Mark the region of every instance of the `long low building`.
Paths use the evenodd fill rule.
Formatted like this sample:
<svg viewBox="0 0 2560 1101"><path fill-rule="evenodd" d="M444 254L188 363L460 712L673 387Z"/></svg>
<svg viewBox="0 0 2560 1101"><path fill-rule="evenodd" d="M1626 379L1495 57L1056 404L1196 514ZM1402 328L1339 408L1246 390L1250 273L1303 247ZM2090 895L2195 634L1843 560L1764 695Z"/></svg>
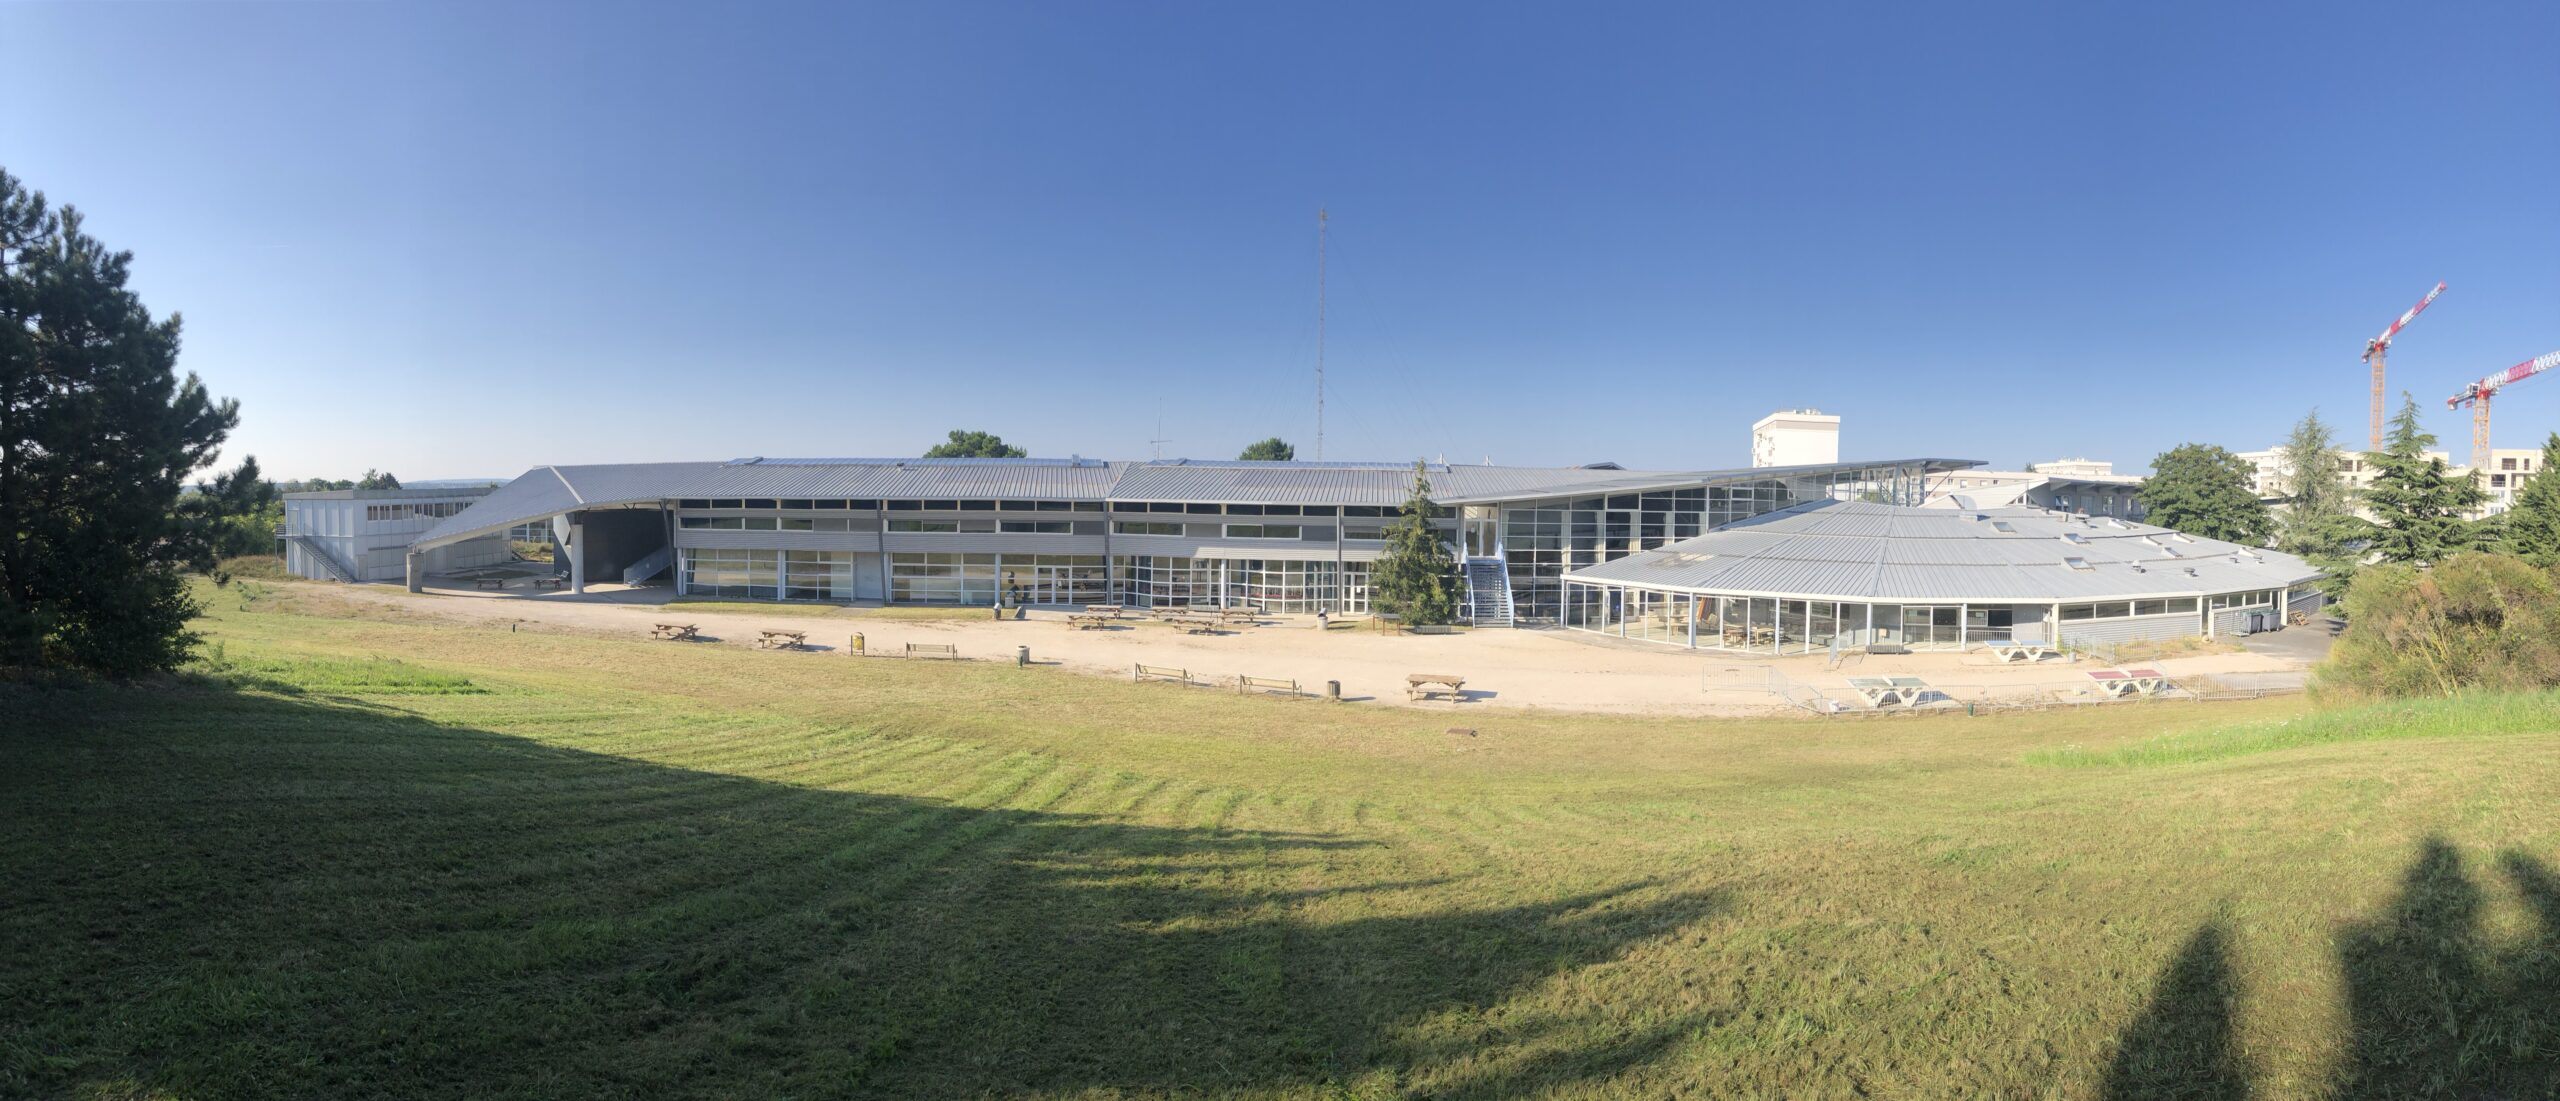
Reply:
<svg viewBox="0 0 2560 1101"><path fill-rule="evenodd" d="M410 587L420 588L438 550L544 520L559 534L574 589L593 579L640 581L668 575L680 594L749 599L959 604L1020 603L1250 604L1281 613L1360 612L1369 608L1368 572L1411 489L1412 464L1169 460L1121 463L1087 459L747 459L731 461L536 467L410 542ZM1469 616L1482 625L1561 620L1568 575L1805 502L1863 500L1919 505L1929 479L1978 462L1924 459L1700 471L1630 471L1611 466L1547 468L1428 464L1423 468L1447 538L1463 558Z"/></svg>
<svg viewBox="0 0 2560 1101"><path fill-rule="evenodd" d="M2035 639L2078 646L2237 633L2281 627L2290 613L2320 607L2319 570L2295 556L2187 535L2122 519L2031 508L1963 509L1906 507L1865 501L1819 500L1793 504L1692 538L1567 573L1562 623L1571 628L1683 647L1777 654L1885 645L1954 651L1995 639Z"/></svg>

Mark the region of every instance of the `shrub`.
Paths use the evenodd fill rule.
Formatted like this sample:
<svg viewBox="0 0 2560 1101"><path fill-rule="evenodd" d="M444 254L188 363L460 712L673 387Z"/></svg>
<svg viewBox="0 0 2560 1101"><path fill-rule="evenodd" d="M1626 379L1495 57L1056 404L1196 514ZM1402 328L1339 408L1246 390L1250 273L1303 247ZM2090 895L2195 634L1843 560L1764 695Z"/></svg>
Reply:
<svg viewBox="0 0 2560 1101"><path fill-rule="evenodd" d="M2500 553L2456 553L2430 570L2396 563L2359 572L2345 600L2348 627L2313 683L2320 695L2350 699L2454 694L2472 688L2506 691L2536 690L2560 684L2560 588L2550 571Z"/></svg>

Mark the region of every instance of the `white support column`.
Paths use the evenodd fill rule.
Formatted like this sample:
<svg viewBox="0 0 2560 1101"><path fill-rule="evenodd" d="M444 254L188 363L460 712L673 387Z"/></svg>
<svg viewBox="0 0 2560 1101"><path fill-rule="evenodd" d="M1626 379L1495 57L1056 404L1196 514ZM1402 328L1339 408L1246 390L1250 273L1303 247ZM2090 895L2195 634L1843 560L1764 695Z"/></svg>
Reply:
<svg viewBox="0 0 2560 1101"><path fill-rule="evenodd" d="M423 592L423 578L421 554L414 550L405 553L405 577L407 590L413 593Z"/></svg>
<svg viewBox="0 0 2560 1101"><path fill-rule="evenodd" d="M573 518L568 526L569 536L566 552L570 557L572 593L584 594L586 590L586 569L583 548L583 523Z"/></svg>

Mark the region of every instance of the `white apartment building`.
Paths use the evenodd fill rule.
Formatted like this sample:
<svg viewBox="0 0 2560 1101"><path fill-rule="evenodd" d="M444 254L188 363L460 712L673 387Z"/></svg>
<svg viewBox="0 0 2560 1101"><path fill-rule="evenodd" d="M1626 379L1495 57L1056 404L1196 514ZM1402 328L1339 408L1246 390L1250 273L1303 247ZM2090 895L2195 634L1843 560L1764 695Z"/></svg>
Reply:
<svg viewBox="0 0 2560 1101"><path fill-rule="evenodd" d="M1817 408L1774 411L1752 425L1752 467L1759 468L1785 466L1834 464L1838 462L1841 417L1822 414Z"/></svg>
<svg viewBox="0 0 2560 1101"><path fill-rule="evenodd" d="M2512 506L2516 492L2539 471L2541 452L2538 448L2493 448L2480 484L2489 499L2469 516L2475 519L2502 513ZM2291 496L2291 468L2281 448L2239 453L2237 457L2251 464L2250 487L2263 499L2277 503ZM2377 473L2363 451L2337 449L2349 486L2360 490L2370 485ZM2449 451L2429 450L2427 456L2444 462L2456 478L2472 473L2470 466L2455 464Z"/></svg>

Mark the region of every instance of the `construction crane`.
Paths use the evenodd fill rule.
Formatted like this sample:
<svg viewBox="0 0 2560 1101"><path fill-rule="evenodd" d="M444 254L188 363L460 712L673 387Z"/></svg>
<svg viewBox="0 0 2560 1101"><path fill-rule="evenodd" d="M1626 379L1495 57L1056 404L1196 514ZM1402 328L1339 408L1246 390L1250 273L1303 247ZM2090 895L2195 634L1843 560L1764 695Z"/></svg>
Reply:
<svg viewBox="0 0 2560 1101"><path fill-rule="evenodd" d="M2491 408L2493 395L2503 387L2560 366L2560 350L2524 362L2499 373L2471 383L2460 393L2448 399L2448 408L2459 408L2466 404L2473 406L2474 422L2472 470L2485 471L2490 461Z"/></svg>
<svg viewBox="0 0 2560 1101"><path fill-rule="evenodd" d="M2417 303L2392 323L2381 335L2369 341L2363 356L2371 367L2370 450L2377 452L2383 450L2385 356L2390 343L2399 331L2408 324L2443 292L2445 284L2440 282Z"/></svg>

